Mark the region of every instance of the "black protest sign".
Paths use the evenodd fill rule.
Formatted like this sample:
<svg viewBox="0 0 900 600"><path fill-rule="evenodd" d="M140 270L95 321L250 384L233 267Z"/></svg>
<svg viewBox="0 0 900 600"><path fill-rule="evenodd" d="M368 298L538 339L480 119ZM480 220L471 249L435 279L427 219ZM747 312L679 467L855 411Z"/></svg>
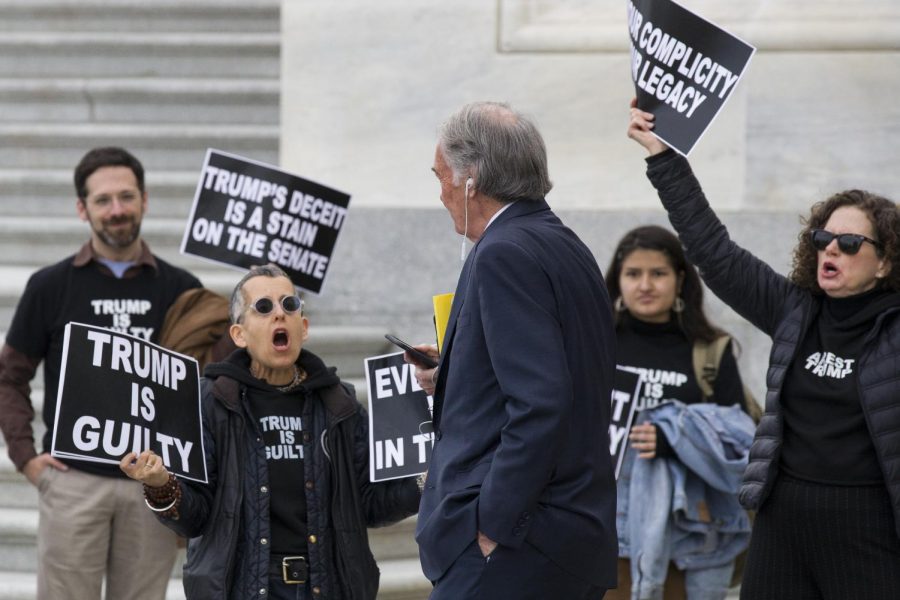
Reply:
<svg viewBox="0 0 900 600"><path fill-rule="evenodd" d="M149 449L160 455L167 469L179 476L201 482L207 481L200 408L198 363L193 358L170 351L137 337L89 325L69 323L66 328L51 454L57 457L115 464L128 452L139 452Z"/></svg>
<svg viewBox="0 0 900 600"><path fill-rule="evenodd" d="M670 0L631 0L628 4L628 23L631 45L631 69L639 108L655 115L654 133L663 141L681 154L687 156L730 96L755 51L753 47L707 20Z"/></svg>
<svg viewBox="0 0 900 600"><path fill-rule="evenodd" d="M418 384L414 376L415 366L404 362L402 352L365 359L369 404L370 481L374 482L417 475L426 471L431 455L433 442L432 418L431 413L433 400Z"/></svg>
<svg viewBox="0 0 900 600"><path fill-rule="evenodd" d="M211 149L207 152L181 248L182 252L224 264L245 269L257 264L274 263L284 269L296 286L315 294L321 293L340 231L346 219L350 199L349 195L288 173L273 166Z"/></svg>
<svg viewBox="0 0 900 600"><path fill-rule="evenodd" d="M641 383L639 374L617 366L614 385L611 395L611 420L609 428L610 452L613 457L615 465L615 477L618 478L628 444L628 436L634 417Z"/></svg>

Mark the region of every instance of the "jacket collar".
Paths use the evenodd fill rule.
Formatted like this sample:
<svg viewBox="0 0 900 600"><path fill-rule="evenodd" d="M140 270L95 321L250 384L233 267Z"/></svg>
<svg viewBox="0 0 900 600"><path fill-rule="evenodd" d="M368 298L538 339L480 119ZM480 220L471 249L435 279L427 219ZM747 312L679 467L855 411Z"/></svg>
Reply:
<svg viewBox="0 0 900 600"><path fill-rule="evenodd" d="M106 266L99 262L99 257L93 249L91 241L89 239L79 250L74 257L72 263L74 267L78 268L83 267L91 262L95 262L106 270ZM147 266L151 267L156 272L158 272L158 265L148 246L145 241L141 238L141 255L129 271L138 267Z"/></svg>
<svg viewBox="0 0 900 600"><path fill-rule="evenodd" d="M298 364L304 367L310 375L312 386L307 388L318 398L329 415L329 421L336 422L353 414L358 410L359 405L351 388L343 384L337 376L333 367L326 367L319 357L304 349L298 359ZM206 377L213 378L212 394L221 401L226 408L239 412L243 387L247 385L242 376L246 370L246 377L249 378L249 356L244 349L238 349L223 362L208 365L205 371Z"/></svg>

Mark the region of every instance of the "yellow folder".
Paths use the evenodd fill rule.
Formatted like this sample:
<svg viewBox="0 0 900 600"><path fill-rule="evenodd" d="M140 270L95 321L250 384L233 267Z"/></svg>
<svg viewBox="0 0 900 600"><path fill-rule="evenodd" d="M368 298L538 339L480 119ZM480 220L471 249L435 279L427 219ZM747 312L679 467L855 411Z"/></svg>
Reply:
<svg viewBox="0 0 900 600"><path fill-rule="evenodd" d="M444 336L447 327L454 293L447 293L433 296L434 317L438 350L442 352Z"/></svg>

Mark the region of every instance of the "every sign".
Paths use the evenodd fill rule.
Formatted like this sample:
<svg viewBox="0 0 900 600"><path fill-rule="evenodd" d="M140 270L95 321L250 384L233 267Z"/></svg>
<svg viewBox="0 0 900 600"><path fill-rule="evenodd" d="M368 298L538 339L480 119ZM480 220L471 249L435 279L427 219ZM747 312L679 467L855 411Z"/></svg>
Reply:
<svg viewBox="0 0 900 600"><path fill-rule="evenodd" d="M404 362L402 352L365 359L365 363L369 400L370 480L374 482L417 475L426 471L434 441L431 412L433 401L418 384L414 376L415 366Z"/></svg>

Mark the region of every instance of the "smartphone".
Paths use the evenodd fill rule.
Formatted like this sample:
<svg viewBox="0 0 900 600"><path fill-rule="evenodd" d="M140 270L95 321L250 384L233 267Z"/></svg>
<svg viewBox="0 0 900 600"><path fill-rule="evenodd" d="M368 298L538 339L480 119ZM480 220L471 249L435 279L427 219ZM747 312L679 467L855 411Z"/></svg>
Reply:
<svg viewBox="0 0 900 600"><path fill-rule="evenodd" d="M409 344L390 334L385 334L385 338L392 343L409 353L417 363L430 369L438 366L438 362L430 356L414 348Z"/></svg>

